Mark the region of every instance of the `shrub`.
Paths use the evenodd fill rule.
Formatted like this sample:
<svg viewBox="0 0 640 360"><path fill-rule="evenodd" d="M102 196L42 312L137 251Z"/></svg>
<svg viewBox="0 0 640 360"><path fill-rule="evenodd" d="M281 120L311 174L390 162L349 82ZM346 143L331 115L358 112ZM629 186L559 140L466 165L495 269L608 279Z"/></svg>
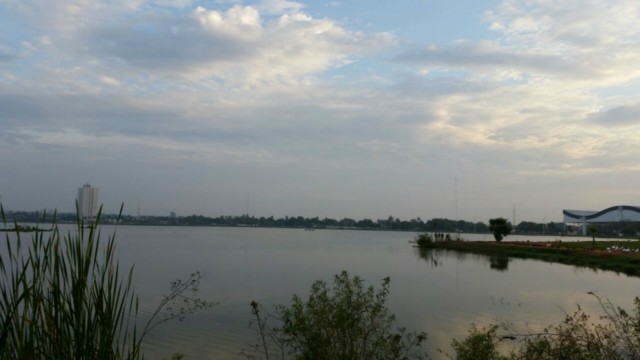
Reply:
<svg viewBox="0 0 640 360"><path fill-rule="evenodd" d="M487 328L478 329L476 326L472 326L469 332L469 336L461 342L454 339L452 342L452 347L456 355L456 360L506 360L507 358L500 355L498 348L498 341L497 330L498 328L495 324Z"/></svg>
<svg viewBox="0 0 640 360"><path fill-rule="evenodd" d="M533 360L562 359L588 360L592 359L605 360L640 359L640 300L636 297L633 314L614 306L610 301L603 301L599 296L595 295L604 313L597 322L591 322L591 316L580 308L559 324L545 329L542 333L527 337L524 344L513 354L512 359L529 359Z"/></svg>
<svg viewBox="0 0 640 360"><path fill-rule="evenodd" d="M468 337L461 342L454 340L452 346L456 354L456 360L465 360L469 359L478 360L555 360L559 359L574 360L631 360L640 359L640 299L636 298L633 314L621 309L593 294L599 302L604 314L600 316L598 321L593 322L590 315L583 311L580 307L572 314L568 314L564 320L558 324L546 328L539 334L523 334L499 336L495 325L479 330L473 326ZM517 339L518 337L525 340L514 345L508 356L501 355L498 350L498 342L504 339Z"/></svg>
<svg viewBox="0 0 640 360"><path fill-rule="evenodd" d="M260 317L259 305L255 302L251 304L260 330L262 346L255 346L253 350L260 350L265 358L274 357L285 358L287 355L295 359L367 359L419 359L425 357L422 351L422 344L426 339L426 333L409 333L403 328L393 329L395 318L388 310L385 304L389 291L389 277L383 280L382 288L377 291L372 287L365 288L363 281L357 277L349 277L348 272L344 271L334 277L334 285L330 289L324 281L317 281L312 285L310 294L306 302L294 294L291 305L281 305L276 307L276 315L281 322L281 326L273 329L266 327L266 320ZM268 341L280 348L280 352L271 352Z"/></svg>
<svg viewBox="0 0 640 360"><path fill-rule="evenodd" d="M419 247L432 247L433 245L433 241L432 237L428 234L419 234L416 239L416 242Z"/></svg>

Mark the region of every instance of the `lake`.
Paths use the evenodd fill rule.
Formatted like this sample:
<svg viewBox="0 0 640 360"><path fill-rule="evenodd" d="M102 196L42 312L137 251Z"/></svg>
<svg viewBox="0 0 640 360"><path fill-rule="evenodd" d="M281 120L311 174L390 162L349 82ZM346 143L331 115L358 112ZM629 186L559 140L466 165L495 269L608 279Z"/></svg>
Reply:
<svg viewBox="0 0 640 360"><path fill-rule="evenodd" d="M564 314L573 312L578 304L588 310L598 312L597 300L586 292L594 291L607 297L616 304L630 309L634 297L640 295L640 279L618 274L532 260L491 258L484 256L442 251L434 251L422 253L410 243L416 234L408 232L321 230L207 227L102 226L102 236L116 232L117 255L124 268L134 265L134 284L145 314L149 314L168 291L172 280L184 278L194 271L206 273L200 287L199 297L220 302L217 306L179 321L174 321L160 326L145 340L144 349L147 359L169 359L174 352L185 353L187 359L245 359L239 352L257 340L257 334L248 326L252 319L249 304L254 299L269 309L274 304L286 304L295 292L305 298L312 283L319 279L331 282L333 276L344 269L378 288L382 279L389 276L392 282L388 305L397 318L397 324L413 330L425 330L428 334L427 346L435 359L440 358L436 348L448 349L452 338L463 338L472 324L482 325L508 320L516 329L535 331L564 319ZM531 240L553 240L557 238L530 237ZM491 240L490 234L481 239Z"/></svg>

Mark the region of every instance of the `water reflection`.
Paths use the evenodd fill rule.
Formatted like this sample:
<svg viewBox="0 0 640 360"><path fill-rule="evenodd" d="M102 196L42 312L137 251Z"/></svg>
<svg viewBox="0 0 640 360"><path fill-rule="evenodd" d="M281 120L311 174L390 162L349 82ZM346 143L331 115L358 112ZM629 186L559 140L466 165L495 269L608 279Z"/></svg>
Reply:
<svg viewBox="0 0 640 360"><path fill-rule="evenodd" d="M486 263L489 265L490 269L502 272L507 270L510 262L510 258L503 255L492 255L474 254L450 250L423 248L417 248L417 252L420 258L429 263L432 268L436 268L443 265L445 258L453 258L457 261L474 260L472 261Z"/></svg>
<svg viewBox="0 0 640 360"><path fill-rule="evenodd" d="M434 249L418 247L418 251L419 257L426 261L430 264L432 268L436 268L442 264L440 259L439 258L438 254L438 250Z"/></svg>
<svg viewBox="0 0 640 360"><path fill-rule="evenodd" d="M508 257L499 255L497 256L489 256L489 258L490 268L499 271L506 271L508 268L509 263L510 259Z"/></svg>

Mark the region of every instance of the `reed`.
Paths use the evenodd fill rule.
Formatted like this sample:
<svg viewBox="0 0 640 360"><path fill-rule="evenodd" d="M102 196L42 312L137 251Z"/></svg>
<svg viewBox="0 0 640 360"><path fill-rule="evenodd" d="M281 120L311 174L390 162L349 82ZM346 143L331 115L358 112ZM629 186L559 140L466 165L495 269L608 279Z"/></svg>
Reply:
<svg viewBox="0 0 640 360"><path fill-rule="evenodd" d="M202 276L198 271L185 280L176 280L172 284L170 293L164 297L152 315L142 327L137 326L139 307L138 299L132 288L133 267L125 271L121 269L115 257L115 233L109 235L106 242L102 242L98 225L102 212L100 208L97 218L87 225L78 215L76 230L62 234L55 222L55 212L53 230L45 237L43 232L31 232L31 240L25 240L19 230L5 234L5 249L0 251L0 359L142 359L141 346L144 337L157 325L215 304L187 296L187 291L196 291ZM171 311L170 305L179 300L183 306L177 311ZM6 228L7 221L4 211L0 203L0 215Z"/></svg>
<svg viewBox="0 0 640 360"><path fill-rule="evenodd" d="M0 351L0 358L23 359L135 359L140 357L141 339L134 323L138 312L138 303L131 287L133 268L123 273L114 257L115 247L115 234L110 235L103 247L98 223L101 215L101 209L97 218L87 226L78 215L77 222L77 231L62 234L57 226L46 238L43 232L35 232L29 242L23 239L20 231L15 231L15 237L5 234L6 251L0 259L0 313L2 317ZM2 222L6 225L5 212L1 207Z"/></svg>

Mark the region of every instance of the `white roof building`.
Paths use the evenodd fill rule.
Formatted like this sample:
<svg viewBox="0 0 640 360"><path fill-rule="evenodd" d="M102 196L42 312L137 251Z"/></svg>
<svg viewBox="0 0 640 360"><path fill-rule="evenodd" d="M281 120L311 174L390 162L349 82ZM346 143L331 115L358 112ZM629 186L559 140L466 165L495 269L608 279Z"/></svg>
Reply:
<svg viewBox="0 0 640 360"><path fill-rule="evenodd" d="M586 223L599 223L622 222L628 221L633 222L640 222L640 206L619 205L617 206L613 206L599 211L577 210L563 210L563 221L565 224L570 223L577 223L582 224L582 231L583 235L586 235Z"/></svg>

